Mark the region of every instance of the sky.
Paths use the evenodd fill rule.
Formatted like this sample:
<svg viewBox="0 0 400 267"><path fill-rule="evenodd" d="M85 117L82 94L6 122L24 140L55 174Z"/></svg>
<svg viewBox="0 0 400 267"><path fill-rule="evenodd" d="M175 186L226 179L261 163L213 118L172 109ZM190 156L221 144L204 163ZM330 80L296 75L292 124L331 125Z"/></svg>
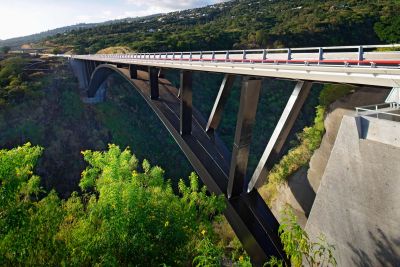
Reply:
<svg viewBox="0 0 400 267"><path fill-rule="evenodd" d="M28 35L64 26L73 25L79 23L85 23L100 22L115 19L148 15L157 13L161 13L203 6L224 1L225 0L0 0L0 39L4 40L9 38Z"/></svg>

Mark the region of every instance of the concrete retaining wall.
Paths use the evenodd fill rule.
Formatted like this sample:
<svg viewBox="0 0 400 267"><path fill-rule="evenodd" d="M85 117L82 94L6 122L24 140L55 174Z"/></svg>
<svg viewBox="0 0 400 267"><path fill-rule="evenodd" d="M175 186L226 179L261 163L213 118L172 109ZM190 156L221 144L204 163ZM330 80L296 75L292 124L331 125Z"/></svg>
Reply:
<svg viewBox="0 0 400 267"><path fill-rule="evenodd" d="M400 136L400 123L370 118L358 118L350 116L344 116L331 154L305 229L313 240L320 233L324 233L329 242L336 245L335 255L339 266L399 266L400 262L400 150L396 138Z"/></svg>

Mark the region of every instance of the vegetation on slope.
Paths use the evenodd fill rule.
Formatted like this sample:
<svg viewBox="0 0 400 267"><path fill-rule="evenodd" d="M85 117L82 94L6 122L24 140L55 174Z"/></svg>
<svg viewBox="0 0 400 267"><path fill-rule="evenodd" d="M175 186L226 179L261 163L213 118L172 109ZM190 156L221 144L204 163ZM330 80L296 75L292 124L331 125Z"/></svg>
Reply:
<svg viewBox="0 0 400 267"><path fill-rule="evenodd" d="M10 55L4 60L0 62L0 73L8 73L0 83L0 148L11 148L28 142L45 147L43 155L38 164L37 171L43 179L42 184L47 190L56 189L61 196L68 197L74 190L79 190L78 185L80 174L86 165L79 152L86 149L103 150L108 143L114 143L124 147L128 146L134 149L140 159L147 158L166 167L166 177L176 177L173 181L173 187L177 189L178 177L188 177L192 169L174 141L141 97L127 84L116 77L112 87L108 91L109 100L96 106L83 104L81 100L81 93L76 82L66 62L52 59L46 60L50 72L46 73L35 71L29 73L21 70L36 58L21 58ZM20 80L22 84L14 82L10 85L12 80Z"/></svg>
<svg viewBox="0 0 400 267"><path fill-rule="evenodd" d="M136 51L145 52L164 51L237 49L246 48L317 46L369 44L399 42L398 17L400 10L400 4L397 0L369 1L345 1L331 0L327 1L305 0L288 1L280 0L273 1L265 0L254 1L250 0L235 0L210 6L148 17L129 22L125 21L109 25L103 25L87 29L73 30L66 34L59 34L47 38L46 42L61 46L73 46L76 53L95 53L100 50L112 46L127 46Z"/></svg>
<svg viewBox="0 0 400 267"><path fill-rule="evenodd" d="M110 47L102 49L97 52L97 54L126 54L132 52L129 48L130 47L122 46L118 46L114 47Z"/></svg>
<svg viewBox="0 0 400 267"><path fill-rule="evenodd" d="M325 132L324 121L327 109L331 103L349 93L354 88L347 85L336 85L328 84L330 85L325 85L319 96L319 104L316 108L316 114L313 125L309 127L305 127L302 132L298 134L298 145L297 145L290 149L272 169L269 173L267 179L267 183L258 190L265 200L269 203L276 197L276 192L278 185L287 182L287 179L302 167L308 164L315 150L319 148L323 135Z"/></svg>
<svg viewBox="0 0 400 267"><path fill-rule="evenodd" d="M205 187L199 187L197 175L191 174L188 186L181 180L179 184L179 196L174 193L170 184L164 177L164 171L159 167L151 167L148 161L143 161L141 167L135 156L127 149L122 151L112 144L106 152L84 151L83 156L89 165L82 174L80 185L85 194L81 195L75 193L65 200L59 199L54 191L46 194L41 190L38 176L33 173L33 169L42 151L41 147L34 147L27 144L12 150L0 150L0 182L1 187L0 224L0 265L15 266L22 265L47 266L51 265L82 266L97 265L116 266L134 264L145 266L156 266L163 264L175 266L187 265L198 253L202 240L215 238L212 227L212 219L225 207L223 198L212 195L208 196ZM43 198L38 197L40 193L45 194Z"/></svg>

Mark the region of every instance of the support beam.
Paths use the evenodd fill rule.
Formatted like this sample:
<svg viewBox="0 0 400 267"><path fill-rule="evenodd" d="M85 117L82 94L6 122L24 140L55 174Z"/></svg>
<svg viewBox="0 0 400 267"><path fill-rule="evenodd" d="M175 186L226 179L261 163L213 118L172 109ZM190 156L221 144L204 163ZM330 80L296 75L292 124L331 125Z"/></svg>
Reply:
<svg viewBox="0 0 400 267"><path fill-rule="evenodd" d="M94 72L97 66L97 65L96 61L92 61L92 74Z"/></svg>
<svg viewBox="0 0 400 267"><path fill-rule="evenodd" d="M162 69L160 68L158 76L160 78L165 78L165 73L164 69Z"/></svg>
<svg viewBox="0 0 400 267"><path fill-rule="evenodd" d="M130 78L133 79L137 79L137 66L135 65L129 65Z"/></svg>
<svg viewBox="0 0 400 267"><path fill-rule="evenodd" d="M221 120L222 113L226 103L231 91L234 81L236 77L235 75L226 74L223 80L216 99L207 124L206 129L207 132L211 132L217 128Z"/></svg>
<svg viewBox="0 0 400 267"><path fill-rule="evenodd" d="M87 76L87 82L88 86L90 83L92 71L91 73L90 69L90 62L86 60L84 62L86 74Z"/></svg>
<svg viewBox="0 0 400 267"><path fill-rule="evenodd" d="M247 191L250 192L255 187L262 185L266 180L268 171L270 170L277 159L284 144L305 101L310 91L312 84L311 82L299 81L296 85L279 120L270 139L249 183Z"/></svg>
<svg viewBox="0 0 400 267"><path fill-rule="evenodd" d="M158 76L158 72L159 72L158 68L153 67L149 67L149 73L150 89L150 95L151 99L155 100L159 98L159 89Z"/></svg>
<svg viewBox="0 0 400 267"><path fill-rule="evenodd" d="M245 180L252 132L252 128L255 120L260 91L262 83L262 79L258 78L249 78L247 77L243 79L242 84L240 102L237 120L234 142L230 167L228 186L227 194L228 198L237 197L244 191Z"/></svg>
<svg viewBox="0 0 400 267"><path fill-rule="evenodd" d="M180 78L180 135L190 135L192 130L192 73L189 71L181 71Z"/></svg>

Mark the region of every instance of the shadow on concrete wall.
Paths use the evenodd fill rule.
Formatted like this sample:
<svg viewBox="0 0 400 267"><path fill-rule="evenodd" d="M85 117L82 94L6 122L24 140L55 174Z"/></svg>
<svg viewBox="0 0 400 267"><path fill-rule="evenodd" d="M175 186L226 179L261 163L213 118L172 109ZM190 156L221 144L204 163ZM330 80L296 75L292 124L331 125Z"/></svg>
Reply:
<svg viewBox="0 0 400 267"><path fill-rule="evenodd" d="M375 247L374 255L375 259L371 258L368 252L365 252L361 249L355 248L350 242L348 245L354 254L352 260L355 266L359 266L363 267L370 266L391 266L395 267L400 265L400 237L392 238L388 237L381 229L377 229L376 233L369 232L369 236L371 240L373 240Z"/></svg>
<svg viewBox="0 0 400 267"><path fill-rule="evenodd" d="M301 174L296 177L291 177L295 179L289 179L288 184L289 187L293 195L301 207L304 212L305 216L308 218L310 212L314 201L316 196L316 194L311 185L307 177L307 170L308 169L304 168L300 171L305 173L302 176Z"/></svg>

